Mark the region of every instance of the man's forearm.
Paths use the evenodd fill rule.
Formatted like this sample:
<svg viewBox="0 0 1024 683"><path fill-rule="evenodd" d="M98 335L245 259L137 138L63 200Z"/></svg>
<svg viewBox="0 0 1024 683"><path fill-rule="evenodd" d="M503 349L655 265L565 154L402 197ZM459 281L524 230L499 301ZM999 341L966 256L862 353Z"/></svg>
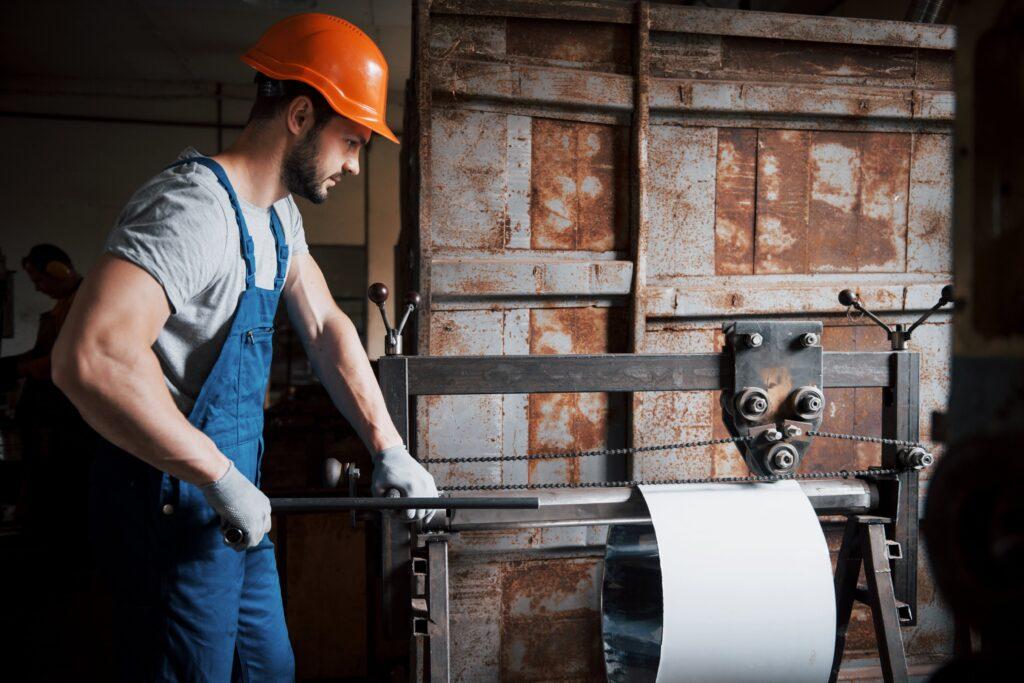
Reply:
<svg viewBox="0 0 1024 683"><path fill-rule="evenodd" d="M161 470L192 484L203 485L217 480L228 469L228 461L210 438L191 425L175 404L165 384L159 362L152 350L103 349L98 346L71 348L67 341L54 349L54 380L75 405L89 425L110 442Z"/></svg>
<svg viewBox="0 0 1024 683"><path fill-rule="evenodd" d="M344 313L339 311L326 319L318 334L307 340L307 352L318 376L337 407L353 426L371 452L376 453L403 442L392 421L373 371L354 325Z"/></svg>

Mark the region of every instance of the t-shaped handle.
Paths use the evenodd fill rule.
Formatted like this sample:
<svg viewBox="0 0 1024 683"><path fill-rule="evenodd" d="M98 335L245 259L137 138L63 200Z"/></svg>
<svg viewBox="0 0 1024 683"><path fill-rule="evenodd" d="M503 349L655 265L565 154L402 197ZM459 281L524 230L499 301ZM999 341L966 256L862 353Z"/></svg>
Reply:
<svg viewBox="0 0 1024 683"><path fill-rule="evenodd" d="M837 297L841 305L854 308L866 315L874 322L885 330L893 350L906 350L907 344L911 337L912 332L938 310L949 303L953 303L955 294L953 285L947 285L942 288L938 302L927 311L916 321L907 328L902 324L896 324L891 328L874 314L865 308L856 292L850 289L843 289Z"/></svg>
<svg viewBox="0 0 1024 683"><path fill-rule="evenodd" d="M391 326L384 307L390 293L388 288L385 284L377 282L370 286L367 293L368 297L380 310L386 331L385 350L385 355L402 355L402 334L411 314L420 305L421 297L417 292L411 291L405 295L406 308L396 329Z"/></svg>

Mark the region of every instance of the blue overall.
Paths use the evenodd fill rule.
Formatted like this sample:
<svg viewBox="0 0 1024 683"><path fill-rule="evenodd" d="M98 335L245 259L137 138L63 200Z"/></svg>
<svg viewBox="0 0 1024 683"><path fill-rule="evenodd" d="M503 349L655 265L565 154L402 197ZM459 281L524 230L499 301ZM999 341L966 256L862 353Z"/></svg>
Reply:
<svg viewBox="0 0 1024 683"><path fill-rule="evenodd" d="M122 679L134 681L293 681L294 658L286 627L273 545L267 536L256 548L238 552L223 543L219 518L198 488L172 477L109 444L104 444L94 469L92 510L101 565L113 583L116 634L115 649ZM200 163L214 172L230 199L239 228L246 278L230 331L189 415L189 422L209 436L242 474L259 486L263 444L263 404L272 355L273 320L287 270L288 248L278 216L271 207L270 218L276 245L277 270L273 290L257 288L254 245L232 185L220 165L206 157L193 157L177 163Z"/></svg>

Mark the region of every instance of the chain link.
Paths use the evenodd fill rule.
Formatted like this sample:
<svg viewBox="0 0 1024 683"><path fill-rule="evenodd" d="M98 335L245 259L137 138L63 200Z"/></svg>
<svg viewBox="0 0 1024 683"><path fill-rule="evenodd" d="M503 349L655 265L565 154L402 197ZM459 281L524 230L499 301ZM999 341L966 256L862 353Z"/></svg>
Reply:
<svg viewBox="0 0 1024 683"><path fill-rule="evenodd" d="M532 490L615 487L634 487L642 485L663 485L725 483L765 483L788 480L813 480L899 474L914 469L910 467L900 467L791 474L648 480L627 480L623 481L458 485L444 488L444 492ZM619 455L692 448L729 443L752 441L754 436L742 436L649 446L528 454L516 456L487 456L456 458L435 458L420 460L425 464L443 464L541 460L590 457L606 455ZM887 438L807 430L807 436L902 446L926 448L923 443Z"/></svg>
<svg viewBox="0 0 1024 683"><path fill-rule="evenodd" d="M706 440L649 446L581 451L570 451L529 454L513 456L487 456L456 458L434 458L419 460L425 464L444 464L534 460L576 458L610 455L619 455L689 448L748 441L753 440L752 436L740 436Z"/></svg>

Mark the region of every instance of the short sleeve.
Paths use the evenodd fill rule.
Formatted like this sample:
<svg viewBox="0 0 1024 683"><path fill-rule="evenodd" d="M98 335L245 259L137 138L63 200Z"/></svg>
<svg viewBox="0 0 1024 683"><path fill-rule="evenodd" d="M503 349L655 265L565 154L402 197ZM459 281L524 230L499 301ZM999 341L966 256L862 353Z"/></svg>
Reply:
<svg viewBox="0 0 1024 683"><path fill-rule="evenodd" d="M290 255L296 255L309 253L309 248L305 236L302 217L297 205L293 197L290 194L286 199L290 222L288 239L290 247Z"/></svg>
<svg viewBox="0 0 1024 683"><path fill-rule="evenodd" d="M144 269L160 283L174 312L210 286L223 268L227 246L227 222L224 210L210 190L185 176L170 174L169 178L163 179L159 177L139 190L125 208L108 238L105 250Z"/></svg>

